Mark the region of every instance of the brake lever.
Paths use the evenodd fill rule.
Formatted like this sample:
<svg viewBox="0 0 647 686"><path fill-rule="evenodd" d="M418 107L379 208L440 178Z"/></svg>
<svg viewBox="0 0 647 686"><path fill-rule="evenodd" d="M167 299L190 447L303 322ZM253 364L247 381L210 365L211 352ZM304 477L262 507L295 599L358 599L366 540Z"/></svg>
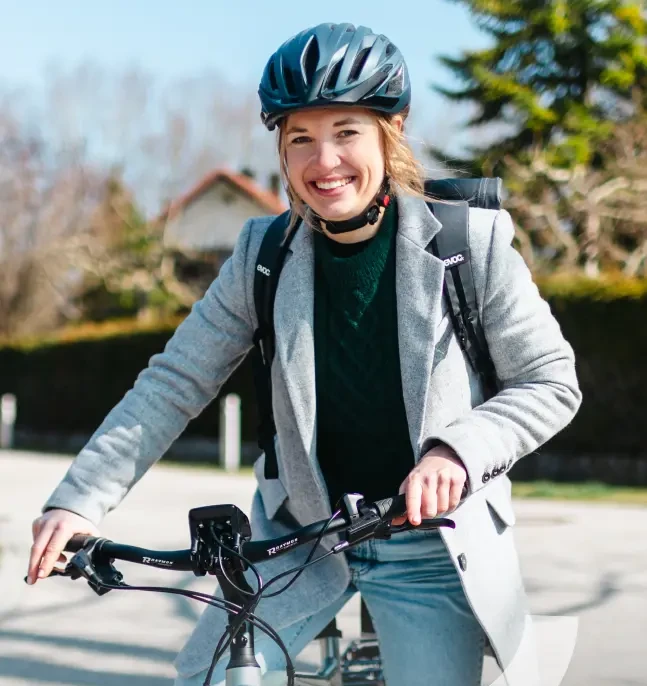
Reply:
<svg viewBox="0 0 647 686"><path fill-rule="evenodd" d="M57 568L53 568L46 578L56 577L54 576L68 577L74 580L78 579L81 575L78 570L70 567L68 563L64 569ZM25 576L24 578L24 582L27 583L29 577Z"/></svg>
<svg viewBox="0 0 647 686"><path fill-rule="evenodd" d="M397 526L391 526L391 534L408 531L417 530L423 530L427 531L442 528L450 528L454 529L456 526L455 522L451 519L447 518L434 518L430 519L423 519L419 525L415 526L411 524L407 519L404 524Z"/></svg>
<svg viewBox="0 0 647 686"><path fill-rule="evenodd" d="M64 569L54 567L47 578L58 576L70 578L74 580L84 577L95 593L100 596L105 595L115 586L123 585L123 576L112 564L112 560L108 558L100 559L95 562L92 559L92 554L99 543L104 540L98 538L93 540L86 548L79 549L68 562ZM25 584L28 577L24 577Z"/></svg>

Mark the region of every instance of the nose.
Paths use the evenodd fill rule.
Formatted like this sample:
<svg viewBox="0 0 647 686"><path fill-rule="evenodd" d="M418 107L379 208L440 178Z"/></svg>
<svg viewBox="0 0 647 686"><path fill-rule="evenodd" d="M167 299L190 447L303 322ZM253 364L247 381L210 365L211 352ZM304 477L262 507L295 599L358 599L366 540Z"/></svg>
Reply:
<svg viewBox="0 0 647 686"><path fill-rule="evenodd" d="M319 172L323 174L331 172L339 165L340 161L339 154L336 146L333 142L327 141L320 141L316 147L314 153L313 163Z"/></svg>

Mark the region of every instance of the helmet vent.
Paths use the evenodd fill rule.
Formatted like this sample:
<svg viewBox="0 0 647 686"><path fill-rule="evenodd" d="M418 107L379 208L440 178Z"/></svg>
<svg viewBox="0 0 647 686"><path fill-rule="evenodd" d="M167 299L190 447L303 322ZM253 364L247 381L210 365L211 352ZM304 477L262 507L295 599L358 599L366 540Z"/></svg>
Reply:
<svg viewBox="0 0 647 686"><path fill-rule="evenodd" d="M342 61L337 62L329 74L324 85L324 90L330 89L334 89L342 67Z"/></svg>
<svg viewBox="0 0 647 686"><path fill-rule="evenodd" d="M270 85L273 90L278 90L278 85L275 70L275 66L274 62L270 62L268 73L269 77Z"/></svg>
<svg viewBox="0 0 647 686"><path fill-rule="evenodd" d="M402 69L399 69L396 75L391 78L387 87L386 92L386 96L395 95L401 95L403 88L403 78Z"/></svg>
<svg viewBox="0 0 647 686"><path fill-rule="evenodd" d="M385 57L387 58L391 56L396 50L396 47L392 44L394 43L389 43L386 48L385 53Z"/></svg>
<svg viewBox="0 0 647 686"><path fill-rule="evenodd" d="M349 80L352 81L357 79L361 71L364 66L369 53L372 48L362 48L357 55L354 61L349 74Z"/></svg>
<svg viewBox="0 0 647 686"><path fill-rule="evenodd" d="M287 93L292 96L296 95L296 90L294 81L293 76L291 71L288 67L284 67L283 72L284 80L286 88Z"/></svg>
<svg viewBox="0 0 647 686"><path fill-rule="evenodd" d="M306 49L303 60L302 65L306 80L308 84L311 84L318 64L320 55L318 41L313 36Z"/></svg>

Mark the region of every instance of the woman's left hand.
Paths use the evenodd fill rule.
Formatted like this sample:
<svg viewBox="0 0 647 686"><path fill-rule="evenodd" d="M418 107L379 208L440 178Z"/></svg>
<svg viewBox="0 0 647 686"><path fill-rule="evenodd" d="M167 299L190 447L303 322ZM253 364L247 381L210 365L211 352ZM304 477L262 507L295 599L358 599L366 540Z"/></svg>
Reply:
<svg viewBox="0 0 647 686"><path fill-rule="evenodd" d="M423 456L400 486L399 494L406 494L407 514L393 520L393 525L401 525L408 519L413 526L419 525L422 519L433 518L439 514L448 512L458 506L467 477L466 469L454 451L448 445L437 445Z"/></svg>

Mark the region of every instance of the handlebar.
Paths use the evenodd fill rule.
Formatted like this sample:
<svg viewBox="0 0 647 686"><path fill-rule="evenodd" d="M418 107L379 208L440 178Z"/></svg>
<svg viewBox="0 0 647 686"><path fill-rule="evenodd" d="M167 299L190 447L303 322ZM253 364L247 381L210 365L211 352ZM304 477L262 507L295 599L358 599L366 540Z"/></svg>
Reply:
<svg viewBox="0 0 647 686"><path fill-rule="evenodd" d="M114 559L166 569L173 569L179 571L192 571L190 555L190 550L162 551L156 551L128 545L119 544L104 538L100 538L83 535L74 535L65 546L65 552L75 553L90 546L94 546L94 553L103 555L107 558Z"/></svg>
<svg viewBox="0 0 647 686"><path fill-rule="evenodd" d="M334 534L345 534L344 540L333 548L333 553L338 553L359 542L371 538L390 538L391 534L414 529L432 529L456 526L452 520L443 518L424 520L417 528L406 523L399 527L393 527L391 520L406 513L406 500L404 494L366 504L360 494L345 495L343 512L340 517L320 521L301 528L285 536L261 541L251 541L251 529L245 515L234 505L208 506L191 510L189 514L190 526L192 530L192 545L190 549L169 551L154 550L117 543L107 539L80 535L73 536L64 547L67 552L87 551L90 561L102 561L109 564L115 559L153 567L181 571L194 571L195 575L214 574L222 551L219 546L216 553L203 539L210 526L213 534L217 529L218 535L228 534L231 547L235 548L239 557L252 564L283 554L310 541ZM223 525L225 521L229 528Z"/></svg>

